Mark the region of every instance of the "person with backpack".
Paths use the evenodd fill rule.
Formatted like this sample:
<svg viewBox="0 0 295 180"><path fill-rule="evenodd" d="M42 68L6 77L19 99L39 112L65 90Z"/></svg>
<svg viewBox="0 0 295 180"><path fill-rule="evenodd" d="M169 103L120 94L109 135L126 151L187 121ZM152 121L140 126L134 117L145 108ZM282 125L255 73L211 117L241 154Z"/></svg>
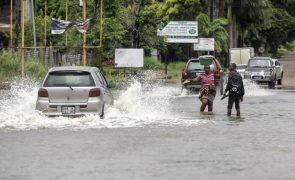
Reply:
<svg viewBox="0 0 295 180"><path fill-rule="evenodd" d="M230 116L231 116L233 104L235 103L236 113L237 111L237 116L240 116L240 101L243 101L243 97L245 93L243 82L243 80L240 74L236 71L236 67L237 67L235 63L231 63L229 67L230 72L229 73L228 81L226 87L225 92L226 94L229 90L228 98L227 115Z"/></svg>

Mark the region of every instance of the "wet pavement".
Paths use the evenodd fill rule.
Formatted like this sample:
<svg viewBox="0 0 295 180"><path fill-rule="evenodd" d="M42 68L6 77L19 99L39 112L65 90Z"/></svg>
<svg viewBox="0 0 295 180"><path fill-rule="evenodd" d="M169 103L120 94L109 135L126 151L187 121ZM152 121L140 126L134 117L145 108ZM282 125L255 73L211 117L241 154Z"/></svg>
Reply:
<svg viewBox="0 0 295 180"><path fill-rule="evenodd" d="M95 116L76 118L47 118L35 112L34 107L37 90L37 85L23 86L13 86L9 92L2 92L0 96L0 152L1 156L0 167L0 179L111 179L157 179L162 180L185 179L295 179L295 124L294 120L295 112L295 91L291 89L269 89L246 83L246 95L241 105L242 118L230 117L225 116L227 100L220 101L221 96L217 95L215 102L213 115L202 115L198 112L200 104L197 95L189 95L185 92L181 93L179 85L164 85L160 84L147 86L137 82L122 91L115 92L116 100L114 106L107 108L106 118L102 120Z"/></svg>

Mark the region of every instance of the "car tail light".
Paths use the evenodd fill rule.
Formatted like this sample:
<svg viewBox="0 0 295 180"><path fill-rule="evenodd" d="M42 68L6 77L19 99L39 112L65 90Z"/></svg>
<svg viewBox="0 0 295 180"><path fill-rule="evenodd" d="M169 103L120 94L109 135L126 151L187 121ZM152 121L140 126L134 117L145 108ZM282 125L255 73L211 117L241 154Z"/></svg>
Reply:
<svg viewBox="0 0 295 180"><path fill-rule="evenodd" d="M46 89L40 88L42 89L39 89L38 93L38 97L48 97L48 91Z"/></svg>
<svg viewBox="0 0 295 180"><path fill-rule="evenodd" d="M95 89L91 89L89 93L89 97L97 97L101 95L101 92L99 88L93 88Z"/></svg>

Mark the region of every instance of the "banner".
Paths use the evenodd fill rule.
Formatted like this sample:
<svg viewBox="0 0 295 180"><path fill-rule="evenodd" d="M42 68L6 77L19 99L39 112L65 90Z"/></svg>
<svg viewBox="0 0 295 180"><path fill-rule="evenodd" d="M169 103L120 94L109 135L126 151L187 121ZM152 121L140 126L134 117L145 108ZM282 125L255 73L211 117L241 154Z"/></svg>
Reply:
<svg viewBox="0 0 295 180"><path fill-rule="evenodd" d="M88 19L77 21L70 21L58 20L54 18L52 18L51 29L51 34L62 34L68 29L73 26L81 33L85 33L88 29L90 25L90 19Z"/></svg>
<svg viewBox="0 0 295 180"><path fill-rule="evenodd" d="M54 18L50 19L52 20L51 25L51 34L63 34L66 30L72 26L73 26L73 23L70 21L58 20Z"/></svg>
<svg viewBox="0 0 295 180"><path fill-rule="evenodd" d="M74 25L80 33L85 33L88 29L90 25L90 19L84 19L86 20L76 21L74 24Z"/></svg>

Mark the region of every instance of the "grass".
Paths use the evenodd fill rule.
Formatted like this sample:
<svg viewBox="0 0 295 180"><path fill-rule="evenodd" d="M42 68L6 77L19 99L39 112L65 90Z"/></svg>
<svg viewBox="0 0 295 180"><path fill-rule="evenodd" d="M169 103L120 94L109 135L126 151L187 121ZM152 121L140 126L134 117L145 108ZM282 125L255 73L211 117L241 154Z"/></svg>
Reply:
<svg viewBox="0 0 295 180"><path fill-rule="evenodd" d="M123 83L127 81L135 75L140 76L147 70L151 71L155 71L159 79L165 79L166 82L177 82L180 80L181 72L184 66L185 66L185 62L177 62L169 63L167 67L168 72L166 76L165 72L165 65L162 63L154 59L149 57L144 57L144 68L116 68L113 66L105 66L101 68L102 71L108 80L110 82ZM11 50L11 51L4 50L0 52L0 81L9 81L20 77L21 73L21 68L20 59L17 53ZM25 76L33 79L39 81L43 79L47 72L49 67L42 62L42 61L38 59L28 58L25 62Z"/></svg>
<svg viewBox="0 0 295 180"><path fill-rule="evenodd" d="M20 59L17 53L13 51L8 51L4 50L0 52L0 81L8 81L12 80L21 76L21 66ZM48 67L43 63L39 60L30 58L25 60L25 76L32 78L36 80L41 80L45 75L47 73Z"/></svg>

